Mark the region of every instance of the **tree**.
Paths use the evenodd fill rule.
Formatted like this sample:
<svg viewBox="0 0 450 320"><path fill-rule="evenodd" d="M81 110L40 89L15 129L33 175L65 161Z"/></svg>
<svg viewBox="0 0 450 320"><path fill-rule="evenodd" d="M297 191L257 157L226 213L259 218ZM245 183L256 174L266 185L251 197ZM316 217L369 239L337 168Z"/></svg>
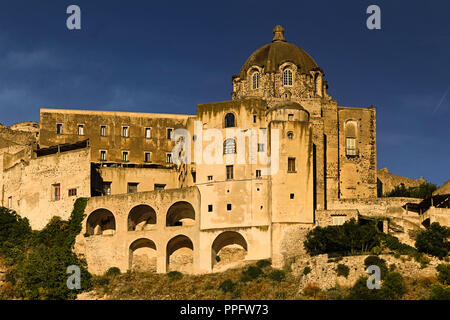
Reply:
<svg viewBox="0 0 450 320"><path fill-rule="evenodd" d="M428 229L423 231L419 233L416 240L415 245L419 252L430 254L437 257L442 258L446 257L449 253L450 245L449 241L447 240L450 235L450 228L445 226L440 226L440 224L434 221Z"/></svg>
<svg viewBox="0 0 450 320"><path fill-rule="evenodd" d="M358 224L353 218L340 226L329 226L324 228L320 227L315 228L308 233L305 240L304 245L308 253L312 255L325 254L323 253L345 255L359 253L370 251L373 247L378 246L383 235L376 227L374 223L369 223L362 225Z"/></svg>

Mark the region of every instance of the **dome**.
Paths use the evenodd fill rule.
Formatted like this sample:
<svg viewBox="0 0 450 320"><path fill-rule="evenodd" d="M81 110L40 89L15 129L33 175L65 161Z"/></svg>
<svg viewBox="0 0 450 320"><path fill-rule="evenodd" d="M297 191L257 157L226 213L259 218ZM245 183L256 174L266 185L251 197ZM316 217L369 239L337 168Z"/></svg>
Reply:
<svg viewBox="0 0 450 320"><path fill-rule="evenodd" d="M268 73L276 72L280 65L285 62L290 62L296 64L301 73L307 73L310 71L319 69L316 63L310 55L295 45L288 42L284 39L284 29L280 26L276 26L273 30L274 36L272 42L263 46L252 53L243 66L240 72L240 78L245 79L248 69L256 65L264 68L264 71Z"/></svg>

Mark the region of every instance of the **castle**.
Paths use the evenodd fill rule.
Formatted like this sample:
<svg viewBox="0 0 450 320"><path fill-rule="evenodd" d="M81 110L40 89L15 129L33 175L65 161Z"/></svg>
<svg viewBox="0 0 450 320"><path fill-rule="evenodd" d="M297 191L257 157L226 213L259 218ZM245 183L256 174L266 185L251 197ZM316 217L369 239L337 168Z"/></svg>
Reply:
<svg viewBox="0 0 450 320"><path fill-rule="evenodd" d="M133 268L138 250L144 253L155 272L166 272L179 262L173 257L177 251L190 252L190 256L181 256L193 273L211 272L224 256L218 253L227 246L240 247L242 259L251 260L271 258L274 266L281 266L286 259L302 250L300 244L306 232L316 225L339 225L368 208L377 197L376 109L372 106L365 108L340 106L328 93L323 71L305 51L285 40L283 27L277 25L273 31L273 40L250 55L238 74L232 77L232 101L198 104L196 115L183 115L51 109L40 109L40 123L21 123L9 128L0 128L3 139L0 153L2 205L15 210L29 219L33 228L42 229L54 214L68 219L76 198L89 197L82 233L77 237L75 250L86 257L90 272L101 273L114 266L124 271Z"/></svg>

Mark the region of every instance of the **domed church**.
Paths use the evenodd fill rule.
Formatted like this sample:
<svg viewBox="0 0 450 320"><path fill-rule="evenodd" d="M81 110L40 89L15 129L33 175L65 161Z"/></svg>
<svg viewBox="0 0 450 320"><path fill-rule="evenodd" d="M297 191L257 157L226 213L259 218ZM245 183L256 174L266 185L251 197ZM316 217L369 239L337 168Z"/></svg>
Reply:
<svg viewBox="0 0 450 320"><path fill-rule="evenodd" d="M272 41L253 52L236 75L232 76L232 100L199 104L195 115L184 115L55 109L41 109L39 128L35 141L4 161L2 182L4 205L27 217L35 229L43 228L54 214L68 219L77 198L88 198L82 232L77 238L75 250L86 258L90 272L102 273L114 266L124 271L137 268L159 272L174 270L193 273L201 273L222 270L246 261L272 259L273 266L282 266L287 258L304 253L302 242L307 232L316 226L338 225L358 215L358 202L377 197L376 128L376 108L343 107L327 93L328 84L324 79L325 73L308 53L285 39L285 30L280 26L275 26Z"/></svg>

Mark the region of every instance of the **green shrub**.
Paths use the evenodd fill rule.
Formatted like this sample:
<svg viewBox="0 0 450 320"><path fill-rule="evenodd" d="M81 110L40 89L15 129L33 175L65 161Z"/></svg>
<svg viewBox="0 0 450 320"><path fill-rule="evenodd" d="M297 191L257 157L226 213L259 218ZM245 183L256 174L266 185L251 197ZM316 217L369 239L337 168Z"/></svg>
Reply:
<svg viewBox="0 0 450 320"><path fill-rule="evenodd" d="M309 266L306 266L303 271L303 275L305 275L309 274L312 270Z"/></svg>
<svg viewBox="0 0 450 320"><path fill-rule="evenodd" d="M372 265L375 265L379 267L380 268L381 276L380 274L382 281L388 272L388 268L384 259L380 258L377 256L368 256L364 261L365 267L367 268Z"/></svg>
<svg viewBox="0 0 450 320"><path fill-rule="evenodd" d="M381 290L383 295L383 299L395 300L399 300L407 291L405 282L401 274L396 272L392 272L387 274L383 282Z"/></svg>
<svg viewBox="0 0 450 320"><path fill-rule="evenodd" d="M344 264L338 264L337 269L337 275L340 276L344 276L346 278L348 277L350 269L349 268L349 267Z"/></svg>
<svg viewBox="0 0 450 320"><path fill-rule="evenodd" d="M177 271L171 271L167 273L167 277L168 275L169 279L174 280L178 280L182 278L183 276L183 274L181 272Z"/></svg>
<svg viewBox="0 0 450 320"><path fill-rule="evenodd" d="M315 255L328 253L330 258L331 255L352 255L358 253L362 253L370 251L374 246L379 246L384 234L377 229L375 223L371 222L359 225L354 218L340 226L317 227L309 231L304 242L304 246L307 252L311 255Z"/></svg>
<svg viewBox="0 0 450 320"><path fill-rule="evenodd" d="M14 211L0 206L0 255L6 259L8 263L12 264L16 263L23 258L23 254L27 241L32 237L32 232L27 218L22 218Z"/></svg>
<svg viewBox="0 0 450 320"><path fill-rule="evenodd" d="M449 286L445 287L439 284L433 284L431 288L431 292L429 298L431 300L450 300L450 288Z"/></svg>
<svg viewBox="0 0 450 320"><path fill-rule="evenodd" d="M377 255L381 254L382 250L381 247L377 246L376 246L372 248L371 253L371 254L376 255Z"/></svg>
<svg viewBox="0 0 450 320"><path fill-rule="evenodd" d="M254 266L249 266L248 268L241 273L240 279L242 282L246 282L251 281L259 277L264 274L260 267Z"/></svg>
<svg viewBox="0 0 450 320"><path fill-rule="evenodd" d="M368 289L367 284L368 277L360 277L353 286L350 290L349 294L346 297L346 299L353 300L379 300L383 299L383 295L381 289Z"/></svg>
<svg viewBox="0 0 450 320"><path fill-rule="evenodd" d="M419 252L427 253L442 259L448 255L450 247L449 241L447 240L450 236L450 228L445 226L440 226L440 223L435 222L426 230L424 230L418 234L415 244L416 247Z"/></svg>
<svg viewBox="0 0 450 320"><path fill-rule="evenodd" d="M105 272L105 276L112 277L118 275L122 274L121 273L120 269L116 267L111 267Z"/></svg>
<svg viewBox="0 0 450 320"><path fill-rule="evenodd" d="M286 277L285 272L282 270L274 270L267 276L272 280L278 282L282 282Z"/></svg>
<svg viewBox="0 0 450 320"><path fill-rule="evenodd" d="M271 261L267 259L263 259L265 260L261 260L257 261L256 266L262 269L263 268L268 267L266 266L271 266Z"/></svg>
<svg viewBox="0 0 450 320"><path fill-rule="evenodd" d="M412 256L417 253L417 252L416 248L400 242L397 237L387 234L385 234L382 241L385 246L391 250L395 251L395 257L398 258L402 255L412 255Z"/></svg>
<svg viewBox="0 0 450 320"><path fill-rule="evenodd" d="M438 272L438 274L437 278L439 282L445 285L449 286L450 284L450 264L441 264L437 266L436 269Z"/></svg>
<svg viewBox="0 0 450 320"><path fill-rule="evenodd" d="M226 279L219 285L219 289L224 293L233 292L235 290L236 284L230 279Z"/></svg>
<svg viewBox="0 0 450 320"><path fill-rule="evenodd" d="M23 239L17 239L14 252L21 248L26 255L18 256L13 268L8 275L8 279L12 280L18 289L16 293L18 298L25 299L75 299L78 293L92 288L91 276L87 269L86 261L78 257L73 251L75 239L82 229L81 223L85 216L84 212L87 202L87 198L80 198L75 201L73 210L68 222L54 216L47 225L40 231L34 231L30 234L27 226L28 222L22 219L15 218L14 224L13 230L24 230ZM72 265L79 266L81 275L81 289L70 290L67 286L67 268Z"/></svg>

